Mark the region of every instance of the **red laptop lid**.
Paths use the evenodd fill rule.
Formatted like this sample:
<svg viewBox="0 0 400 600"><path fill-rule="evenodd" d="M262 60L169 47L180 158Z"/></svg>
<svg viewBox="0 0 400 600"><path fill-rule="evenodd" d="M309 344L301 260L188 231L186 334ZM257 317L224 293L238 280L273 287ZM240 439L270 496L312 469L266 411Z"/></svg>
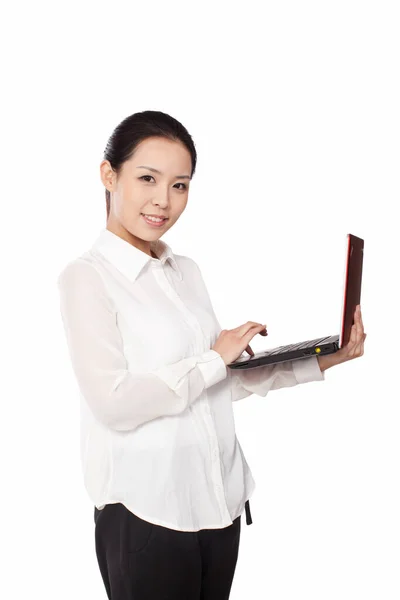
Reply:
<svg viewBox="0 0 400 600"><path fill-rule="evenodd" d="M364 240L352 234L348 234L347 239L348 243L347 254L347 258L345 270L344 295L344 299L342 311L342 321L340 338L339 343L340 348L346 345L350 339L351 329L354 322L354 314L356 306L360 304L361 296L362 270L363 264Z"/></svg>

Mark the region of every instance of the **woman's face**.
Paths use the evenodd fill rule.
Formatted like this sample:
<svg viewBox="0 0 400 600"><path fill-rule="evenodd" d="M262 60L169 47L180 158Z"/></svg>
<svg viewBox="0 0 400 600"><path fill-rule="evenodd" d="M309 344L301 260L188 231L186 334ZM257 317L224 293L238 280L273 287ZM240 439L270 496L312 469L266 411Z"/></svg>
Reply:
<svg viewBox="0 0 400 600"><path fill-rule="evenodd" d="M152 137L141 142L130 159L124 163L117 179L108 160L103 160L100 166L102 182L111 193L110 213L107 222L107 228L124 239L150 255L150 242L159 239L177 220L186 207L192 166L190 153L182 143L158 137ZM167 220L159 227L150 226L145 220L142 214L167 216ZM155 169L160 172L151 171Z"/></svg>

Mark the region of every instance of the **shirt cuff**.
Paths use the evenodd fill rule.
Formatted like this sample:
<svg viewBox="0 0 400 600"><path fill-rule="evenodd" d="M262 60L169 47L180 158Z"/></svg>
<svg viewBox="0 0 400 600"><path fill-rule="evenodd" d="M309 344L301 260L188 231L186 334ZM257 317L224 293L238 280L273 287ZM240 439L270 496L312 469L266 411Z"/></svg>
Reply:
<svg viewBox="0 0 400 600"><path fill-rule="evenodd" d="M227 367L221 355L214 350L210 349L202 354L200 357L200 361L197 365L203 377L205 384L205 388L208 388L226 378L228 374Z"/></svg>
<svg viewBox="0 0 400 600"><path fill-rule="evenodd" d="M325 373L320 369L317 355L309 358L295 360L292 362L293 372L296 379L299 384L304 383L315 381L323 381L325 378Z"/></svg>

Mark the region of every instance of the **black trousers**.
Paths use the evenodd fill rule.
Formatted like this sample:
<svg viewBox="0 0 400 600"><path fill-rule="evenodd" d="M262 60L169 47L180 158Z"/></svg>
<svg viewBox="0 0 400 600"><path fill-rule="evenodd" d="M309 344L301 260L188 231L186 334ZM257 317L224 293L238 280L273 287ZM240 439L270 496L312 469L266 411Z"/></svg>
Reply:
<svg viewBox="0 0 400 600"><path fill-rule="evenodd" d="M225 600L229 598L238 556L241 526L241 515L228 527L220 529L204 529L197 532L184 532L167 528L144 521L132 513L121 503L106 505L102 510L94 509L96 555L108 598L112 600ZM246 506L246 519L248 524L252 522L247 501Z"/></svg>

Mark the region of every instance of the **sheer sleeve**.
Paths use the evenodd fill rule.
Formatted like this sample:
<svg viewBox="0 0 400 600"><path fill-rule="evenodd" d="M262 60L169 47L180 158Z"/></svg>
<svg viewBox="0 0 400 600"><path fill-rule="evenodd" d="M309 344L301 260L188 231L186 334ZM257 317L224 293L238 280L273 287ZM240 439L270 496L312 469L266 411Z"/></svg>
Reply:
<svg viewBox="0 0 400 600"><path fill-rule="evenodd" d="M317 356L313 356L308 358L269 365L246 370L233 371L231 377L232 401L236 401L244 398L254 393L260 396L265 396L269 391L314 381L320 381L324 380L324 373L320 370Z"/></svg>
<svg viewBox="0 0 400 600"><path fill-rule="evenodd" d="M115 307L100 273L95 266L80 258L68 264L58 276L57 283L59 291L61 316L72 366L79 388L96 418L109 427L116 430L131 430L146 422L161 416L180 414L201 395L202 391L227 377L227 368L220 354L212 350L164 366L156 370L138 375L129 371L126 358L123 351L123 342L117 323Z"/></svg>

